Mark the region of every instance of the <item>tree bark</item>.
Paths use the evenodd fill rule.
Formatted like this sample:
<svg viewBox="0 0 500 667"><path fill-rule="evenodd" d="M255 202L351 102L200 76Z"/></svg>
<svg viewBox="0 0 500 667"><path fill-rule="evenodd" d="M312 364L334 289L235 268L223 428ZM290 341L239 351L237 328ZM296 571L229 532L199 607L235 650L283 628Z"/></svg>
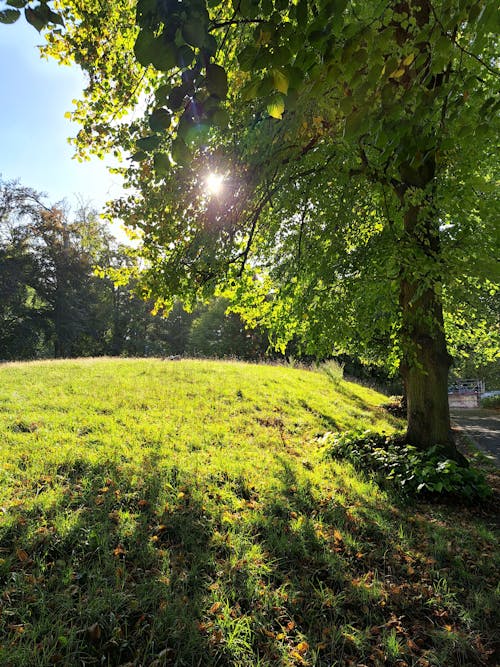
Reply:
<svg viewBox="0 0 500 667"><path fill-rule="evenodd" d="M448 374L452 359L448 352L444 328L439 271L440 252L439 222L428 202L421 205L408 205L404 212L404 225L405 237L411 252L412 261L407 256L400 274L400 302L402 322L401 340L403 349L401 368L407 401L407 442L421 449L428 449L437 444L446 450L447 455L464 465L467 461L456 449L451 430L448 397Z"/></svg>
<svg viewBox="0 0 500 667"><path fill-rule="evenodd" d="M401 369L405 385L407 402L407 439L410 444L425 449L437 444L448 447L452 443L448 399L448 373L452 358L448 354L443 327L443 318L440 300L432 289L426 289L422 295L416 297L418 286L402 278L400 288L400 301L402 310L404 357Z"/></svg>

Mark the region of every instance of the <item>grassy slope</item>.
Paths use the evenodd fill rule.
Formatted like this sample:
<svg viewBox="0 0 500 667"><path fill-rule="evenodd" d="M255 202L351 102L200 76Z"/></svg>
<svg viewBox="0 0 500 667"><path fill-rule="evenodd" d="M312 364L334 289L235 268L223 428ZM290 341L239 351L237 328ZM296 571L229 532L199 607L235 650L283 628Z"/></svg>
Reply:
<svg viewBox="0 0 500 667"><path fill-rule="evenodd" d="M390 430L398 425L378 407L385 397L353 384L330 382L324 374L278 367L196 361L88 360L6 365L0 368L1 513L0 518L0 663L8 665L221 665L453 665L494 664L495 584L498 573L492 519L469 510L400 507L346 466L322 460L316 436L328 430L362 427Z"/></svg>

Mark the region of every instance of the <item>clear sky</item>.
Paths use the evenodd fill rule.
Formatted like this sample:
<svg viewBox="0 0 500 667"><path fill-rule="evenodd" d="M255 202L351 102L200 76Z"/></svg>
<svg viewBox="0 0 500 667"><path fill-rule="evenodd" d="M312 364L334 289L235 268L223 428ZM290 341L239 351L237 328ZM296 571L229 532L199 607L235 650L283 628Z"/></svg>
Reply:
<svg viewBox="0 0 500 667"><path fill-rule="evenodd" d="M21 17L14 25L0 25L0 173L4 180L19 179L22 184L46 193L49 202L54 203L66 197L70 205L75 205L75 195L80 195L86 200L90 200L97 208L101 208L105 201L119 195L121 190L119 177L108 172L104 161L95 158L90 162L80 163L72 158L74 150L67 141L68 137L76 135L79 126L64 118L65 112L72 109L72 99L79 97L84 86L84 76L78 67L59 66L55 61L42 60L35 45L43 43L43 37Z"/></svg>

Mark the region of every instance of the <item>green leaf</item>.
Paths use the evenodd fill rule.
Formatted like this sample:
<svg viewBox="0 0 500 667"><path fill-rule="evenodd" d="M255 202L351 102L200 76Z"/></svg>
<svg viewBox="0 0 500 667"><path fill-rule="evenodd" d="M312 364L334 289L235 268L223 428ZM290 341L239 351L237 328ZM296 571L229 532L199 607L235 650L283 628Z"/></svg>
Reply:
<svg viewBox="0 0 500 667"><path fill-rule="evenodd" d="M51 10L48 11L48 16L49 22L55 24L60 25L64 27L64 22L61 16L55 12Z"/></svg>
<svg viewBox="0 0 500 667"><path fill-rule="evenodd" d="M172 159L178 164L184 165L188 162L190 157L190 153L189 149L186 144L182 139L178 137L172 143L172 150L171 148Z"/></svg>
<svg viewBox="0 0 500 667"><path fill-rule="evenodd" d="M301 27L307 22L308 16L308 11L307 0L299 0L299 1L295 8L295 14L297 22Z"/></svg>
<svg viewBox="0 0 500 667"><path fill-rule="evenodd" d="M249 101L255 99L258 95L260 83L259 81L250 81L241 89L240 94L243 101Z"/></svg>
<svg viewBox="0 0 500 667"><path fill-rule="evenodd" d="M349 115L346 120L344 134L347 138L357 134L361 128L363 121L364 116L361 111L356 111Z"/></svg>
<svg viewBox="0 0 500 667"><path fill-rule="evenodd" d="M209 55L215 55L218 48L218 44L216 38L210 34L206 35L205 43L203 47L203 52Z"/></svg>
<svg viewBox="0 0 500 667"><path fill-rule="evenodd" d="M272 0L261 0L261 11L262 15L267 16L272 12L273 8L273 4Z"/></svg>
<svg viewBox="0 0 500 667"><path fill-rule="evenodd" d="M248 45L237 55L239 65L242 71L249 71L253 68L254 61L257 55L257 50L254 46Z"/></svg>
<svg viewBox="0 0 500 667"><path fill-rule="evenodd" d="M258 92L258 96L264 97L271 94L274 89L274 85L273 78L270 73L265 75L259 83Z"/></svg>
<svg viewBox="0 0 500 667"><path fill-rule="evenodd" d="M347 7L348 1L349 0L332 0L332 7L333 13L338 14L342 13L345 9Z"/></svg>
<svg viewBox="0 0 500 667"><path fill-rule="evenodd" d="M152 32L143 28L137 36L134 48L134 53L138 62L145 67L146 67L152 63L155 53L155 38Z"/></svg>
<svg viewBox="0 0 500 667"><path fill-rule="evenodd" d="M156 175L161 176L167 174L171 168L171 163L169 158L167 154L161 153L155 153L153 157L154 168Z"/></svg>
<svg viewBox="0 0 500 667"><path fill-rule="evenodd" d="M207 34L206 28L198 15L193 14L183 26L182 29L182 36L186 43L196 47L200 48L205 45Z"/></svg>
<svg viewBox="0 0 500 667"><path fill-rule="evenodd" d="M0 23L11 24L18 20L20 16L20 11L13 9L7 9L0 11Z"/></svg>
<svg viewBox="0 0 500 667"><path fill-rule="evenodd" d="M7 0L6 4L11 7L20 8L18 9L23 8L27 5L29 0Z"/></svg>
<svg viewBox="0 0 500 667"><path fill-rule="evenodd" d="M177 61L177 54L174 45L166 41L164 37L159 37L155 39L153 46L153 53L151 63L158 71L168 71L174 67Z"/></svg>
<svg viewBox="0 0 500 667"><path fill-rule="evenodd" d="M168 97L168 105L171 110L177 110L181 108L183 104L186 93L186 87L183 85L173 88Z"/></svg>
<svg viewBox="0 0 500 667"><path fill-rule="evenodd" d="M134 46L134 51L137 61L145 67L152 64L158 71L169 71L176 63L176 51L174 45L166 40L165 36L154 37L153 33L147 29L142 29L139 33Z"/></svg>
<svg viewBox="0 0 500 667"><path fill-rule="evenodd" d="M175 56L175 62L179 67L184 68L189 67L195 58L195 54L191 47L186 44L179 47Z"/></svg>
<svg viewBox="0 0 500 667"><path fill-rule="evenodd" d="M156 12L157 6L156 0L138 0L136 8L136 20L137 24L141 27L146 27L151 24L151 19Z"/></svg>
<svg viewBox="0 0 500 667"><path fill-rule="evenodd" d="M167 102L169 94L172 90L172 86L169 84L162 84L155 92L155 98L158 103L163 103Z"/></svg>
<svg viewBox="0 0 500 667"><path fill-rule="evenodd" d="M281 93L287 95L289 85L289 81L286 75L282 71L274 69L272 70L273 84L274 88Z"/></svg>
<svg viewBox="0 0 500 667"><path fill-rule="evenodd" d="M235 4L239 4L239 8L240 12L245 18L249 19L256 18L259 12L259 4L258 0L241 0Z"/></svg>
<svg viewBox="0 0 500 667"><path fill-rule="evenodd" d="M159 136L153 135L149 135L151 136L144 137L137 140L136 143L137 147L142 150L148 152L152 151L158 147L161 140Z"/></svg>
<svg viewBox="0 0 500 667"><path fill-rule="evenodd" d="M177 137L183 138L183 140L187 139L190 133L194 126L194 121L186 109L182 115L177 126Z"/></svg>
<svg viewBox="0 0 500 667"><path fill-rule="evenodd" d="M280 94L276 94L270 101L267 106L267 110L270 116L277 119L282 119L282 117L285 107L283 96Z"/></svg>
<svg viewBox="0 0 500 667"><path fill-rule="evenodd" d="M220 99L225 99L227 95L228 89L227 75L224 69L218 65L210 64L206 68L206 86L209 92Z"/></svg>
<svg viewBox="0 0 500 667"><path fill-rule="evenodd" d="M132 161L140 162L144 160L148 157L147 153L143 151L136 151L131 157Z"/></svg>
<svg viewBox="0 0 500 667"><path fill-rule="evenodd" d="M34 9L26 8L25 13L26 20L39 32L45 27L48 22L47 18L43 16L40 12L38 8ZM9 11L8 9L4 11Z"/></svg>
<svg viewBox="0 0 500 667"><path fill-rule="evenodd" d="M154 131L159 131L164 130L170 127L171 121L171 117L168 111L164 108L158 108L150 115L149 120L149 124L150 128Z"/></svg>
<svg viewBox="0 0 500 667"><path fill-rule="evenodd" d="M224 109L219 108L215 112L212 117L213 124L222 129L224 129L228 126L230 118L229 113Z"/></svg>
<svg viewBox="0 0 500 667"><path fill-rule="evenodd" d="M287 64L291 61L292 55L290 49L285 46L278 46L273 48L272 52L270 55L272 65L277 66L282 66Z"/></svg>

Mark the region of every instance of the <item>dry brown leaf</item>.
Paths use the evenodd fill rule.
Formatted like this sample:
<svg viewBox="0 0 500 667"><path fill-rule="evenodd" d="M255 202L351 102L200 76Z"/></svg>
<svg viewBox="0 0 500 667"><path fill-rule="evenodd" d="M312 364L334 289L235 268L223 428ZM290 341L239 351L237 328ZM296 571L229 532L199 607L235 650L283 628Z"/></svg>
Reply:
<svg viewBox="0 0 500 667"><path fill-rule="evenodd" d="M220 601L216 601L218 602L213 603L209 610L209 614L214 614L222 607L222 603Z"/></svg>

